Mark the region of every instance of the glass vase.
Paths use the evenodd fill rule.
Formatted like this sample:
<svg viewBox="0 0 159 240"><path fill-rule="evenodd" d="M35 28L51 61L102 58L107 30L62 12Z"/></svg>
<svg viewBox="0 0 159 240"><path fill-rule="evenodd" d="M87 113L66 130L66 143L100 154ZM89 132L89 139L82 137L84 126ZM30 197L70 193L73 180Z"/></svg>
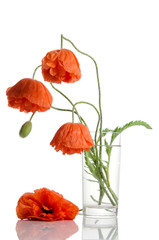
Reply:
<svg viewBox="0 0 159 240"><path fill-rule="evenodd" d="M97 138L94 140L95 144L88 152L83 152L83 177L82 175L83 183L83 215L90 217L99 218L116 217L118 212L119 194L119 188L120 166L121 144L121 138L119 134L111 131L103 133L102 139Z"/></svg>

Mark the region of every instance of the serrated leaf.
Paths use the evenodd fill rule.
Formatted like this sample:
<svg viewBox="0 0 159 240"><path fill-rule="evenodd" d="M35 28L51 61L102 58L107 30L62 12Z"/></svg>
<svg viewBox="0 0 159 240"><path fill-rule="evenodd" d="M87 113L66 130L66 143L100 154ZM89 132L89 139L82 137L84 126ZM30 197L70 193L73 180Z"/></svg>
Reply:
<svg viewBox="0 0 159 240"><path fill-rule="evenodd" d="M108 132L112 132L113 131L107 128L103 129L102 132L101 137L105 137ZM99 135L97 142L97 144L100 140L100 137Z"/></svg>
<svg viewBox="0 0 159 240"><path fill-rule="evenodd" d="M90 161L93 165L96 161L96 156L95 156L93 151L92 151L90 148L88 152L84 151L84 155L85 161Z"/></svg>
<svg viewBox="0 0 159 240"><path fill-rule="evenodd" d="M110 156L112 148L108 143L106 140L107 139L104 139L104 143L106 147L106 152L108 156Z"/></svg>
<svg viewBox="0 0 159 240"><path fill-rule="evenodd" d="M143 126L147 128L148 129L152 129L150 125L147 123L143 121L139 120L135 121L132 121L126 124L122 127L119 127L115 128L112 134L112 136L110 144L112 144L112 143L117 136L122 132L128 128L134 126Z"/></svg>
<svg viewBox="0 0 159 240"><path fill-rule="evenodd" d="M107 133L113 131L107 128L106 128L102 130L102 137L106 136Z"/></svg>
<svg viewBox="0 0 159 240"><path fill-rule="evenodd" d="M87 151L87 156L93 160L94 160L94 154L90 148L88 152Z"/></svg>
<svg viewBox="0 0 159 240"><path fill-rule="evenodd" d="M132 121L126 124L121 128L118 128L118 131L122 131L132 126L143 126L147 128L148 129L152 129L150 125L147 123L143 121L138 120L136 121Z"/></svg>
<svg viewBox="0 0 159 240"><path fill-rule="evenodd" d="M86 166L90 169L89 170L95 178L97 178L96 171L96 169L93 163L91 163L89 159L88 154L86 151L84 154L85 158L85 162Z"/></svg>

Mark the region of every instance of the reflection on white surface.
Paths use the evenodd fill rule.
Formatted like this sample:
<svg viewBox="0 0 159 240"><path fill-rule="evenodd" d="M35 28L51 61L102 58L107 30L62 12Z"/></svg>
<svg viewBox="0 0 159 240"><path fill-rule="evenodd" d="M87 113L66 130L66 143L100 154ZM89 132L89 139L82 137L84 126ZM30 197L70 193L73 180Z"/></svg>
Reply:
<svg viewBox="0 0 159 240"><path fill-rule="evenodd" d="M118 223L116 218L104 219L97 219L93 218L83 217L83 225L82 240L118 240Z"/></svg>
<svg viewBox="0 0 159 240"><path fill-rule="evenodd" d="M19 220L16 225L16 230L19 240L63 240L67 239L77 232L78 231L78 227L76 223L74 221L70 220L57 221L53 222L35 221L29 221Z"/></svg>

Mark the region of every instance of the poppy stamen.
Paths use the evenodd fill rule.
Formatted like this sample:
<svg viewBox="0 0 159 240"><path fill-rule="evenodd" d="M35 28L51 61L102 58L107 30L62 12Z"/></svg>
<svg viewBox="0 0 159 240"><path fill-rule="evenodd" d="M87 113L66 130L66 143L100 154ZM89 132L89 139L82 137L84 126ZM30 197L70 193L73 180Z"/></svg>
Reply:
<svg viewBox="0 0 159 240"><path fill-rule="evenodd" d="M44 206L43 208L42 206L42 211L47 214L51 213L52 214L53 213L53 209L48 209L48 208Z"/></svg>

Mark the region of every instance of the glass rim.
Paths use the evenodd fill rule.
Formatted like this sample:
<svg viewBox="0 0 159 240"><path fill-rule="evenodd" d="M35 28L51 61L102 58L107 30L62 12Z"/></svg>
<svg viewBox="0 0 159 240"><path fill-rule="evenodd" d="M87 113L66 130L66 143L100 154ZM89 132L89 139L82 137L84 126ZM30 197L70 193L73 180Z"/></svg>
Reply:
<svg viewBox="0 0 159 240"><path fill-rule="evenodd" d="M110 145L107 145L110 147L121 147L123 145L119 144L114 144ZM102 144L102 145L97 144L96 146L95 143L92 147L97 146L98 147L102 146L100 147L106 147L106 145Z"/></svg>
<svg viewBox="0 0 159 240"><path fill-rule="evenodd" d="M100 145L99 139L100 135L99 137L100 132L98 129L97 133L97 137L98 141L97 140L97 145L95 145L95 135L96 131L90 131L90 133L92 137L94 142L94 146L100 147L101 144L101 147L106 147L105 143L104 145L104 140L107 140L107 138L110 139L109 138L111 139L113 133L116 134L114 133L118 134L114 137L116 138L115 141L111 142L113 143L111 145L109 140L108 142L109 142L108 145L110 147L119 147L123 146L121 144L121 133L117 132L112 131L114 130L106 131L102 131L103 134L104 132L104 136L102 136L102 141Z"/></svg>
<svg viewBox="0 0 159 240"><path fill-rule="evenodd" d="M102 133L117 133L119 135L122 133L116 132L112 131L114 130L110 130L108 131L102 131ZM96 133L96 131L91 131L90 129L90 133ZM100 133L100 130L98 130L97 133Z"/></svg>

